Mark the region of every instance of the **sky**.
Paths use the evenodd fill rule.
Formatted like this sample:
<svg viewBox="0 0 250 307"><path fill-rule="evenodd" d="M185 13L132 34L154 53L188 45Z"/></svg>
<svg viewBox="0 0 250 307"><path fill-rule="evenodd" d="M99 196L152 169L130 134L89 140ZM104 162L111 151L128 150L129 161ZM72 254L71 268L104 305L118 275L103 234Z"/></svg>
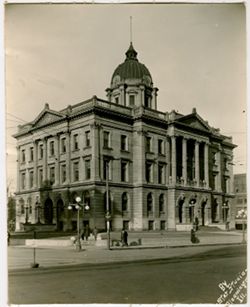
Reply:
<svg viewBox="0 0 250 307"><path fill-rule="evenodd" d="M234 151L234 173L245 173L247 152L246 139L246 38L245 9L244 4L103 4L20 4L10 4L5 6L5 74L6 116L7 184L12 192L16 189L16 141L12 136L17 130L17 125L32 121L42 110L47 102L52 110L60 110L67 106L86 100L94 95L106 99L105 89L109 87L112 74L117 66L124 61L130 41L130 16L132 16L132 38L134 47L138 53L138 60L147 66L153 78L154 86L158 87L158 110L165 112L174 109L183 114L189 114L195 106L198 114L212 126L220 129L221 133L233 137L233 142L238 146Z"/></svg>

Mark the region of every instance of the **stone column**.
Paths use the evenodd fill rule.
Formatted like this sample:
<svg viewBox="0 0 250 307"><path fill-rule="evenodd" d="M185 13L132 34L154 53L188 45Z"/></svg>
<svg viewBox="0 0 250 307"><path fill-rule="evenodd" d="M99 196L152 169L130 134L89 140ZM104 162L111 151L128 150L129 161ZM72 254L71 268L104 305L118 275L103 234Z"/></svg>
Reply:
<svg viewBox="0 0 250 307"><path fill-rule="evenodd" d="M38 184L38 176L37 172L38 156L38 142L36 139L33 144L34 152L34 168L33 183L34 188L37 188Z"/></svg>
<svg viewBox="0 0 250 307"><path fill-rule="evenodd" d="M195 174L196 186L199 187L200 185L200 177L199 162L199 142L197 141L195 141Z"/></svg>
<svg viewBox="0 0 250 307"><path fill-rule="evenodd" d="M66 135L66 182L69 184L71 181L71 163L70 158L71 160L71 147L70 132L67 132Z"/></svg>
<svg viewBox="0 0 250 307"><path fill-rule="evenodd" d="M20 146L18 146L16 147L17 151L17 192L21 191L20 190Z"/></svg>
<svg viewBox="0 0 250 307"><path fill-rule="evenodd" d="M209 169L208 154L208 143L205 143L204 148L204 174L205 184L205 188L209 188Z"/></svg>
<svg viewBox="0 0 250 307"><path fill-rule="evenodd" d="M187 140L184 136L182 140L182 175L184 182L184 186L188 185L187 184Z"/></svg>
<svg viewBox="0 0 250 307"><path fill-rule="evenodd" d="M166 141L166 182L167 186L169 184L170 168L170 152L169 139L167 136Z"/></svg>
<svg viewBox="0 0 250 307"><path fill-rule="evenodd" d="M125 88L124 85L121 85L119 88L120 92L121 102L122 105L126 106L125 92Z"/></svg>
<svg viewBox="0 0 250 307"><path fill-rule="evenodd" d="M140 86L141 94L141 101L140 105L143 106L145 105L145 87L144 86Z"/></svg>
<svg viewBox="0 0 250 307"><path fill-rule="evenodd" d="M44 137L43 144L43 181L47 180L47 173L48 171L47 158L48 153L47 150L48 152L47 147L47 137Z"/></svg>
<svg viewBox="0 0 250 307"><path fill-rule="evenodd" d="M158 88L153 88L152 104L152 108L155 110L157 110L157 94Z"/></svg>
<svg viewBox="0 0 250 307"><path fill-rule="evenodd" d="M176 138L175 136L171 136L172 153L171 157L172 159L172 184L176 184Z"/></svg>
<svg viewBox="0 0 250 307"><path fill-rule="evenodd" d="M60 183L60 136L59 132L56 136L56 150L55 155L56 153L55 161L56 159L55 168L55 185L61 184Z"/></svg>

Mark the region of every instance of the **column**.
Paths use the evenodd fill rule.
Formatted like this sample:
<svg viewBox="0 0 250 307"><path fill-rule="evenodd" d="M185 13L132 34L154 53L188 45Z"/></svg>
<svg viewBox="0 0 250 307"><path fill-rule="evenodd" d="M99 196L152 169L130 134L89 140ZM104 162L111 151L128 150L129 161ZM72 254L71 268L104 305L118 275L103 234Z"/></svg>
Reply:
<svg viewBox="0 0 250 307"><path fill-rule="evenodd" d="M20 190L20 146L18 146L16 147L17 151L17 192L21 191Z"/></svg>
<svg viewBox="0 0 250 307"><path fill-rule="evenodd" d="M167 185L169 184L170 168L170 152L169 139L167 136L166 141L166 181L165 181Z"/></svg>
<svg viewBox="0 0 250 307"><path fill-rule="evenodd" d="M157 94L158 88L153 88L153 93L152 104L152 108L155 110L157 110Z"/></svg>
<svg viewBox="0 0 250 307"><path fill-rule="evenodd" d="M91 136L91 151L92 155L91 164L91 176L93 179L94 180L100 180L100 173L99 169L100 167L99 163L100 155L99 145L100 147L99 132L99 128L97 123L94 123L90 125L91 132L90 130Z"/></svg>
<svg viewBox="0 0 250 307"><path fill-rule="evenodd" d="M125 93L125 89L124 85L121 85L119 88L120 90L121 104L125 106L126 106ZM127 101L128 103L128 100Z"/></svg>
<svg viewBox="0 0 250 307"><path fill-rule="evenodd" d="M182 175L184 182L184 186L186 186L187 182L187 139L184 137L183 136L182 143Z"/></svg>
<svg viewBox="0 0 250 307"><path fill-rule="evenodd" d="M33 184L34 188L37 188L38 184L38 176L37 171L38 155L38 140L35 140L33 144L35 145L33 145L34 149L34 175L33 180L34 180Z"/></svg>
<svg viewBox="0 0 250 307"><path fill-rule="evenodd" d="M200 185L200 177L199 162L199 142L197 141L195 141L195 174L196 186L199 187Z"/></svg>
<svg viewBox="0 0 250 307"><path fill-rule="evenodd" d="M172 153L171 157L172 159L172 184L175 184L176 182L176 138L175 136L171 136Z"/></svg>
<svg viewBox="0 0 250 307"><path fill-rule="evenodd" d="M43 181L47 180L47 173L48 169L47 162L47 137L45 137L43 141Z"/></svg>
<svg viewBox="0 0 250 307"><path fill-rule="evenodd" d="M69 184L71 181L71 160L70 162L71 156L71 147L70 136L70 132L67 132L66 135L66 178L67 178L66 182Z"/></svg>
<svg viewBox="0 0 250 307"><path fill-rule="evenodd" d="M55 141L56 139L56 150L55 155L56 153L55 161L56 159L55 164L55 185L61 184L60 183L60 136L59 132L56 136Z"/></svg>
<svg viewBox="0 0 250 307"><path fill-rule="evenodd" d="M204 148L204 174L205 184L205 188L209 188L209 169L208 154L208 143L205 143Z"/></svg>
<svg viewBox="0 0 250 307"><path fill-rule="evenodd" d="M141 101L140 105L143 106L145 105L145 90L144 86L140 86L141 94Z"/></svg>

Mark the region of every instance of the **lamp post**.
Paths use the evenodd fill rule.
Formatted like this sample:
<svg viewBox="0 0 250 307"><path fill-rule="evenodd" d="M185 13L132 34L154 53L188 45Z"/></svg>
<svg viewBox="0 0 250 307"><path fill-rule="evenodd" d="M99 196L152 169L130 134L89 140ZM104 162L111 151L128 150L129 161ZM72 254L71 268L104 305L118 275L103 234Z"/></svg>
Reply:
<svg viewBox="0 0 250 307"><path fill-rule="evenodd" d="M106 217L107 234L107 247L109 251L110 249L110 221L111 217L109 207L109 186L108 182L109 178L109 162L106 161L106 212L105 219Z"/></svg>
<svg viewBox="0 0 250 307"><path fill-rule="evenodd" d="M25 206L25 224L29 223L28 222L29 217L28 214L29 206Z"/></svg>
<svg viewBox="0 0 250 307"><path fill-rule="evenodd" d="M242 209L240 210L239 210L236 216L238 218L242 219L242 242L243 244L246 243L245 236L245 225L246 227L245 223L247 220L247 211L246 209Z"/></svg>
<svg viewBox="0 0 250 307"><path fill-rule="evenodd" d="M89 206L87 205L81 204L81 199L80 197L76 197L75 202L76 200L76 204L69 204L68 209L71 210L73 209L73 206L77 211L77 235L76 246L76 250L79 251L81 250L80 233L80 211L81 209L85 210L89 210Z"/></svg>
<svg viewBox="0 0 250 307"><path fill-rule="evenodd" d="M194 219L194 209L195 201L193 200L191 200L189 204L190 212L190 223L192 223Z"/></svg>

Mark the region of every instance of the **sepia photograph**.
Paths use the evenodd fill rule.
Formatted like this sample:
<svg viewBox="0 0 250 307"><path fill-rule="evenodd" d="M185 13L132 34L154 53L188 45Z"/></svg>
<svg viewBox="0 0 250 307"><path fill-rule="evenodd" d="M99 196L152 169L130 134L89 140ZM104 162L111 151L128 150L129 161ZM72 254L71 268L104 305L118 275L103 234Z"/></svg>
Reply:
<svg viewBox="0 0 250 307"><path fill-rule="evenodd" d="M222 304L226 305L247 304L247 53L246 8L244 3L153 3L40 3L4 4L5 116L7 227L6 231L7 269L7 299L9 305L38 304Z"/></svg>

